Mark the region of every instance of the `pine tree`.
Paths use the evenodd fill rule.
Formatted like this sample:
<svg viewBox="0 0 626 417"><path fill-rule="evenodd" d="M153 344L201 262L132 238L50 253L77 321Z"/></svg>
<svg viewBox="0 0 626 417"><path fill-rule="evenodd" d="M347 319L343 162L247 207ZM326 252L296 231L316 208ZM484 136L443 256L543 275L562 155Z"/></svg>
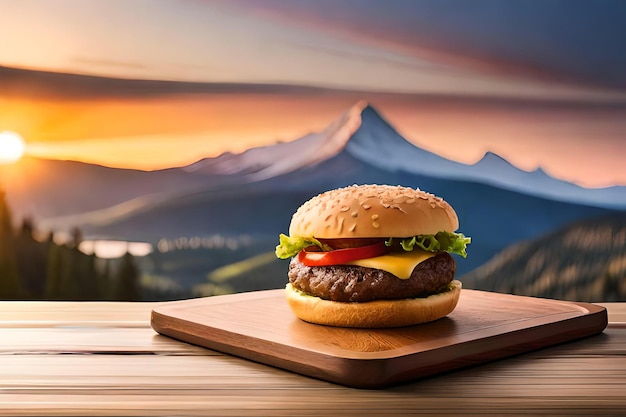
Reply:
<svg viewBox="0 0 626 417"><path fill-rule="evenodd" d="M62 300L61 278L63 269L63 264L62 247L54 243L54 235L51 233L48 240L48 250L46 266L46 280L44 298L48 300Z"/></svg>
<svg viewBox="0 0 626 417"><path fill-rule="evenodd" d="M70 247L66 246L62 247L61 256L62 256L61 285L61 292L63 300L80 300L81 296L81 262L82 254L75 246L71 245Z"/></svg>
<svg viewBox="0 0 626 417"><path fill-rule="evenodd" d="M4 190L0 188L0 299L9 300L16 300L26 298L26 292L22 289L17 262L17 256L15 246L15 236L11 213L6 200L6 196Z"/></svg>
<svg viewBox="0 0 626 417"><path fill-rule="evenodd" d="M47 243L38 242L35 238L35 227L34 222L31 217L27 217L22 220L22 225L15 242L19 274L21 278L22 285L34 299L38 299L43 296L45 287Z"/></svg>
<svg viewBox="0 0 626 417"><path fill-rule="evenodd" d="M79 228L74 227L71 232L72 239L65 245L59 246L59 249L55 255L58 258L55 260L58 274L58 283L56 299L65 300L82 300L82 281L85 271L83 259L85 255L78 249L82 240L82 233Z"/></svg>
<svg viewBox="0 0 626 417"><path fill-rule="evenodd" d="M99 285L100 277L96 267L97 258L94 254L88 255L81 252L81 259L79 271L80 287L80 300L97 300L101 298L99 292Z"/></svg>
<svg viewBox="0 0 626 417"><path fill-rule="evenodd" d="M116 283L116 290L114 296L117 301L140 301L141 299L139 276L139 271L135 263L134 257L128 252L127 252L122 259Z"/></svg>
<svg viewBox="0 0 626 417"><path fill-rule="evenodd" d="M99 257L100 268L97 269L98 277L98 289L99 299L104 300L109 300L113 299L114 294L114 290L113 279L111 271L111 260L107 259L100 259Z"/></svg>

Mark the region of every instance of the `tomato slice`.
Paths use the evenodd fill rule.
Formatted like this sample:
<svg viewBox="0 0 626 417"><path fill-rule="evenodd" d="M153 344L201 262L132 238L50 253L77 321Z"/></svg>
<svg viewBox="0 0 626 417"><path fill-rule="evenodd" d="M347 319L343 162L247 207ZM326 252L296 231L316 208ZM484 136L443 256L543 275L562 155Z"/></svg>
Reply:
<svg viewBox="0 0 626 417"><path fill-rule="evenodd" d="M383 255L390 251L383 241L375 244L360 247L339 249L325 252L320 251L316 252L303 250L298 253L298 260L306 266L327 266L344 264L355 260L371 258Z"/></svg>

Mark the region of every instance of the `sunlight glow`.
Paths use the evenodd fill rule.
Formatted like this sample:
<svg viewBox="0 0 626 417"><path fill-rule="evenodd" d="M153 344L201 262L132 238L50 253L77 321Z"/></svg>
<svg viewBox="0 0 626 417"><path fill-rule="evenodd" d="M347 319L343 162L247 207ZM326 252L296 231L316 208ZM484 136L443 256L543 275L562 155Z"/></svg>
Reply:
<svg viewBox="0 0 626 417"><path fill-rule="evenodd" d="M14 132L8 131L2 131L0 134L0 164L7 164L17 162L23 155L25 147L24 141L20 135Z"/></svg>

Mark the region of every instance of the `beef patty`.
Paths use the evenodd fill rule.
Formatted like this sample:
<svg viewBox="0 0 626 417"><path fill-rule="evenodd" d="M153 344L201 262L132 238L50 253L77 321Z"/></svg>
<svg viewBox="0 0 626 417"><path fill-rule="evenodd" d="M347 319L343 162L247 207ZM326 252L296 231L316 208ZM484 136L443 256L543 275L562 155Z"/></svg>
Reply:
<svg viewBox="0 0 626 417"><path fill-rule="evenodd" d="M386 271L350 265L340 265L316 267L309 267L298 261L296 257L292 258L289 267L288 277L292 286L308 294L332 301L351 302L364 302L379 299L396 299L424 297L439 292L454 279L456 265L454 260L450 254L444 252L428 259L417 265L408 279L401 279Z"/></svg>

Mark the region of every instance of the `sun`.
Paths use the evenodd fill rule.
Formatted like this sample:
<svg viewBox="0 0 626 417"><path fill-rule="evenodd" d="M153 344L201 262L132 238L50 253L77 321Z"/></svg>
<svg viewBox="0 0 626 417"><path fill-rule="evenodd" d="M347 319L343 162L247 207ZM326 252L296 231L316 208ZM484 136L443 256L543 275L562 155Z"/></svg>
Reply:
<svg viewBox="0 0 626 417"><path fill-rule="evenodd" d="M20 135L14 132L8 131L2 131L0 134L0 164L7 164L17 162L21 158L24 153L25 145L24 141Z"/></svg>

